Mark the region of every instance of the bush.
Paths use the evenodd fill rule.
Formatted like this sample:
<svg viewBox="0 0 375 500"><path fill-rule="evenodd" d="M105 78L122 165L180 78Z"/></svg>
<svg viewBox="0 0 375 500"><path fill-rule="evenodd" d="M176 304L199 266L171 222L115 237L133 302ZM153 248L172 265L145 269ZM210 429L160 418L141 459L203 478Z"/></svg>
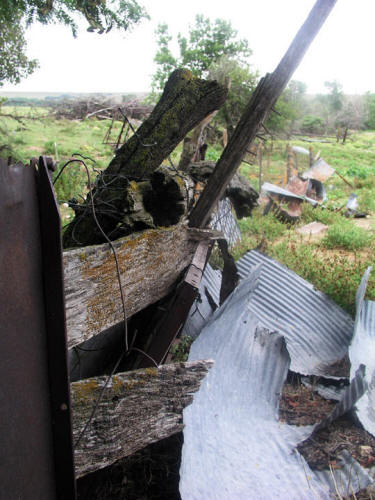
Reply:
<svg viewBox="0 0 375 500"><path fill-rule="evenodd" d="M320 117L311 115L307 115L303 118L301 126L301 131L305 133L319 134L323 134L325 130L325 124L324 120Z"/></svg>
<svg viewBox="0 0 375 500"><path fill-rule="evenodd" d="M367 231L352 224L352 222L348 220L343 220L338 223L333 224L328 230L327 236L322 241L322 245L327 248L342 248L350 250L356 250L368 246L372 238L372 237Z"/></svg>

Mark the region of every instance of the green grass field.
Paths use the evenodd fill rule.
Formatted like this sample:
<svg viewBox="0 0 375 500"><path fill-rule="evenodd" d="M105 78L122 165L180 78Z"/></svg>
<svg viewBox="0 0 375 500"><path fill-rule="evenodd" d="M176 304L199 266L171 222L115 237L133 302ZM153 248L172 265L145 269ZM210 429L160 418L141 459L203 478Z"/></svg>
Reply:
<svg viewBox="0 0 375 500"><path fill-rule="evenodd" d="M314 155L320 152L320 156L350 183L352 188L335 173L325 184L328 195L328 201L324 209L314 209L305 205L298 227L315 220L330 226L324 238L317 240L307 240L296 233L296 228L280 222L273 214L262 216L262 206L255 210L252 217L239 221L243 237L242 243L233 251L237 259L246 251L262 244L268 254L276 258L310 281L319 289L327 293L344 308L353 313L355 292L364 271L368 265L374 264L375 176L375 132L357 132L350 135L345 144L337 143L335 138L326 138L321 142L311 142ZM98 169L105 168L113 156L113 147L102 143L111 121L92 119L80 121L56 120L45 116L46 108L19 108L15 110L5 107L3 112L27 116L18 121L3 117L0 126L0 144L10 144L14 158L27 163L30 158L44 154L53 157L60 168L76 152L93 159L87 163ZM308 148L310 144L298 138L289 141L281 140L267 141L264 146L262 165L263 174L262 181L281 184L285 178L288 144ZM85 196L87 192L87 178L84 170L74 165L67 170L56 185L57 196L61 203L63 223L69 222L72 212L63 203L73 197ZM369 214L366 229L357 227L352 219L347 219L334 211L346 204L348 197L353 191L358 195L359 210ZM259 165L250 157L254 164L243 163L240 170L258 190ZM221 153L221 146L210 146L206 158L216 161ZM298 157L298 170L302 172L308 168L308 157ZM375 279L371 278L367 296L375 301ZM173 161L177 164L181 149L181 144L172 154ZM4 123L9 133L4 133ZM114 141L116 137L116 130L113 134ZM117 134L120 126L120 122L117 126Z"/></svg>

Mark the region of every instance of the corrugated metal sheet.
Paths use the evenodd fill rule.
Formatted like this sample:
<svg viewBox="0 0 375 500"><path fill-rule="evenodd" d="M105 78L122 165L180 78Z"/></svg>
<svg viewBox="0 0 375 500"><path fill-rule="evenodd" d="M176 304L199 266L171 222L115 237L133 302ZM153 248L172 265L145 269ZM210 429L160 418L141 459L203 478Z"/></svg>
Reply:
<svg viewBox="0 0 375 500"><path fill-rule="evenodd" d="M315 432L327 426L333 422L338 418L346 413L351 410L358 400L365 392L367 388L367 384L364 378L365 369L364 365L360 365L357 370L354 377L351 381L350 385L346 387L344 391L341 399L338 404L334 407L333 411L325 418L315 427L314 432Z"/></svg>
<svg viewBox="0 0 375 500"><path fill-rule="evenodd" d="M315 471L315 473L321 483L326 485L333 494L339 493L343 497L348 497L352 498L353 494L373 483L371 476L368 473L350 454L347 450L343 450L340 456L339 467L341 468L319 471Z"/></svg>
<svg viewBox="0 0 375 500"><path fill-rule="evenodd" d="M212 268L209 263L207 264L200 284L198 297L195 301L190 311L182 332L182 336L188 336L195 338L199 335L202 329L214 312L219 306L219 299L221 283L221 272Z"/></svg>
<svg viewBox="0 0 375 500"><path fill-rule="evenodd" d="M345 390L345 386L326 385L314 383L310 383L309 378L303 376L301 381L303 385L316 392L322 397L328 400L340 401L342 399L343 393Z"/></svg>
<svg viewBox="0 0 375 500"><path fill-rule="evenodd" d="M247 253L237 262L238 269L241 279L250 275L257 265L262 265L259 283L249 302L249 308L252 314L257 317L262 325L285 336L287 346L291 359L291 370L306 375L316 375L328 377L343 376L336 368L333 372L333 365L345 356L352 336L353 328L353 321L351 317L324 294L314 289L313 285L306 281L289 269L266 255L254 250Z"/></svg>
<svg viewBox="0 0 375 500"><path fill-rule="evenodd" d="M278 422L278 408L280 395L288 370L290 361L283 337L260 327L250 305L261 271L259 266L248 279L242 281L225 303L215 313L192 346L189 359L214 359L215 363L203 383L192 404L184 410L184 442L180 475L180 492L183 500L238 499L267 499L272 498L293 500L329 498L328 489L320 484L304 460L294 449L297 443L310 435L311 428L297 428Z"/></svg>
<svg viewBox="0 0 375 500"><path fill-rule="evenodd" d="M304 195L298 195L284 188L282 188L276 185L269 183L265 182L262 186L261 190L267 193L279 195L285 198L289 199L293 199L297 200L306 201L310 203L314 206L315 206L319 203L317 201L308 197Z"/></svg>
<svg viewBox="0 0 375 500"><path fill-rule="evenodd" d="M351 363L351 374L355 372L362 363L365 367L365 372L364 381L368 384L368 389L356 404L358 418L366 430L375 437L375 302L364 300L368 281L372 268L369 266L363 277L356 296L356 316L354 334L352 342L349 348L349 355Z"/></svg>
<svg viewBox="0 0 375 500"><path fill-rule="evenodd" d="M225 199L220 200L218 205L218 209L213 216L212 220L210 224L212 228L222 232L230 247L241 241L241 233L232 209L232 204L228 198L223 198Z"/></svg>

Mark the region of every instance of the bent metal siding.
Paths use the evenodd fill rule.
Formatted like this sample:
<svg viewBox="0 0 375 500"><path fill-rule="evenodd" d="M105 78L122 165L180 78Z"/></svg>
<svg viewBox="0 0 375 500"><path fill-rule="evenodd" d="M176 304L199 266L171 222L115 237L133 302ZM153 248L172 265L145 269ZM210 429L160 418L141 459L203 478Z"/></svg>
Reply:
<svg viewBox="0 0 375 500"><path fill-rule="evenodd" d="M334 376L346 376L332 366L341 360L347 353L353 330L353 321L351 317L328 297L315 289L311 284L283 265L260 252L254 250L247 253L237 263L239 275L242 279L250 275L257 265L261 266L259 285L253 293L249 306L251 311L267 329L276 331L285 336L289 353L291 357L291 370L305 375Z"/></svg>

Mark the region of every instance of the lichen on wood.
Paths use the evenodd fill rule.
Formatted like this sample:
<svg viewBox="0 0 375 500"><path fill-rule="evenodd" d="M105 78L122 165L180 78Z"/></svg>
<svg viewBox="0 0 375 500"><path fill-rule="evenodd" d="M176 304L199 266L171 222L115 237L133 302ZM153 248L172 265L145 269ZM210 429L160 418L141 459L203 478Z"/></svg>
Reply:
<svg viewBox="0 0 375 500"><path fill-rule="evenodd" d="M125 304L128 317L165 296L172 290L178 277L183 269L189 265L199 240L212 238L214 232L189 229L184 223L175 226L144 231L119 239L113 243L119 260L123 288L125 292ZM123 320L122 305L114 258L108 244L104 244L64 251L65 294L68 343L69 349Z"/></svg>
<svg viewBox="0 0 375 500"><path fill-rule="evenodd" d="M106 376L93 378L72 383L71 388L74 442L76 442L91 414L98 397L102 394L101 401L90 423L75 449L76 478L111 464L123 457L130 455L149 444L169 436L182 430L182 410L192 402L194 392L198 390L202 380L212 365L213 361L194 361L194 362L171 364L158 367L116 374L108 381Z"/></svg>
<svg viewBox="0 0 375 500"><path fill-rule="evenodd" d="M96 179L93 195L98 219L105 233L112 239L132 233L126 218L133 211L132 200L130 195L132 181L143 182L150 181L154 172L184 138L189 131L215 110L219 109L226 99L227 89L214 81L207 81L194 77L189 70L181 69L173 72L158 103L149 117L129 140L120 148L107 168ZM90 194L84 203L73 207L76 215L72 222L65 232L63 241L65 248L99 243L105 241L93 217L90 204L91 200ZM147 224L143 227L138 226L133 230L139 230L149 226Z"/></svg>

